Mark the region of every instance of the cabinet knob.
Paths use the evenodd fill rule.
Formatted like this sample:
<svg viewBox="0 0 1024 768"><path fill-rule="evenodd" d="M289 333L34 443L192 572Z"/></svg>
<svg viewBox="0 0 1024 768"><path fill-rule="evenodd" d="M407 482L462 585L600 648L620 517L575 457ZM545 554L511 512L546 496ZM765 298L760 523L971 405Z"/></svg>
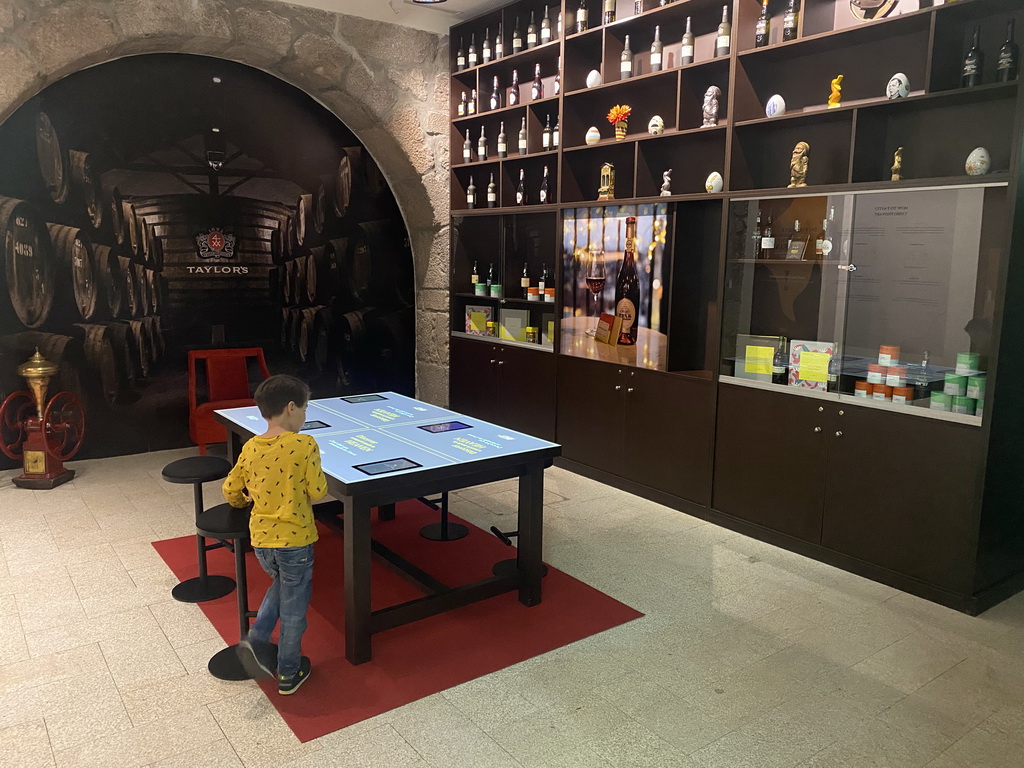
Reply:
<svg viewBox="0 0 1024 768"><path fill-rule="evenodd" d="M622 389L621 385L616 385L614 388L615 391L619 391Z"/></svg>
<svg viewBox="0 0 1024 768"><path fill-rule="evenodd" d="M503 360L501 360L497 362L499 366L504 365L505 361Z"/></svg>
<svg viewBox="0 0 1024 768"><path fill-rule="evenodd" d="M844 409L843 411L842 409L838 411L838 415L840 416L843 416L844 414Z"/></svg>
<svg viewBox="0 0 1024 768"><path fill-rule="evenodd" d="M820 426L816 426L813 431L816 433L820 433L822 430Z"/></svg>
<svg viewBox="0 0 1024 768"><path fill-rule="evenodd" d="M490 364L494 364L496 363L496 359L491 359L490 362Z"/></svg>
<svg viewBox="0 0 1024 768"><path fill-rule="evenodd" d="M626 389L627 393L630 393L634 391L634 388L630 387Z"/></svg>
<svg viewBox="0 0 1024 768"><path fill-rule="evenodd" d="M842 431L836 431L835 436L838 437L842 437L843 434Z"/></svg>
<svg viewBox="0 0 1024 768"><path fill-rule="evenodd" d="M821 405L820 407L819 405L818 410L819 413L824 411L824 409Z"/></svg>

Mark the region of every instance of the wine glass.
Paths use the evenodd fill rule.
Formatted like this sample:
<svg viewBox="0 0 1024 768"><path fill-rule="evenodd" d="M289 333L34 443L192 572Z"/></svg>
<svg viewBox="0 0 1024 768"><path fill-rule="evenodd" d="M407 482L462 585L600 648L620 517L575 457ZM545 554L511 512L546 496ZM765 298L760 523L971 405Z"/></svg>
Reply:
<svg viewBox="0 0 1024 768"><path fill-rule="evenodd" d="M591 247L585 257L585 285L594 297L594 312L595 320L593 328L586 330L586 335L595 336L600 315L600 295L603 291L606 279L606 269L603 249L599 247Z"/></svg>

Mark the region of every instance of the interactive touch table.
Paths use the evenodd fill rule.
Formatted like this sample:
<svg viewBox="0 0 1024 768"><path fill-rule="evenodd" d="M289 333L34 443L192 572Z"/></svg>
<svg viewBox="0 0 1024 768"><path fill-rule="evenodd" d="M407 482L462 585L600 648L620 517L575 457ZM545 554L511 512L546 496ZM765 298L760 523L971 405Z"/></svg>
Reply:
<svg viewBox="0 0 1024 768"><path fill-rule="evenodd" d="M384 392L310 401L302 432L314 436L319 446L329 494L343 504L344 569L346 659L356 665L370 660L372 634L518 588L520 602L530 607L541 601L543 498L543 472L561 452L561 446L392 392ZM370 538L370 512L376 506L380 520L391 519L397 502L518 476L519 480L517 572L450 589ZM370 611L370 567L371 549L405 571L431 594L419 599L377 611ZM234 464L244 441L265 431L267 425L255 406L216 411L216 420L228 429L229 460Z"/></svg>

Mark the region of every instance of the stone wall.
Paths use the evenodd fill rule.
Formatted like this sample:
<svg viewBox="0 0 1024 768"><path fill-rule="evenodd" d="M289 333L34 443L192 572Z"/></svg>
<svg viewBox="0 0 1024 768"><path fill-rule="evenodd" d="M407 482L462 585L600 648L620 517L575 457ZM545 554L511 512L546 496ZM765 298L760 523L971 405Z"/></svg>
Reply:
<svg viewBox="0 0 1024 768"><path fill-rule="evenodd" d="M254 66L298 87L327 107L358 136L382 169L393 190L409 230L416 267L417 311L417 387L420 398L439 404L447 403L448 361L447 295L449 254L448 63L447 38L399 26L275 2L233 0L0 0L0 121L55 80L83 68L125 56L148 53L177 52L214 56Z"/></svg>

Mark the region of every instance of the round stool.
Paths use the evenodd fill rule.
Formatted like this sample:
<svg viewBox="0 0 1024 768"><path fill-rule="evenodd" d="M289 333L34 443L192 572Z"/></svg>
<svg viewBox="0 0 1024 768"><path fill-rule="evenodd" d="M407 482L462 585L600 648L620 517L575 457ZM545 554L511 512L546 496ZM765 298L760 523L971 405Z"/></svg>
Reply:
<svg viewBox="0 0 1024 768"><path fill-rule="evenodd" d="M496 562L492 568L492 574L498 577L502 577L515 575L518 571L518 563L517 558L510 558ZM512 546L512 538L518 536L518 530L504 532L500 530L495 526L491 526L489 530L507 546ZM547 576L548 572L548 567L542 563L542 578Z"/></svg>
<svg viewBox="0 0 1024 768"><path fill-rule="evenodd" d="M202 484L223 479L230 471L231 465L222 458L210 456L201 456L180 459L165 466L162 471L163 479L172 483L193 485L196 522L204 511ZM235 582L226 576L208 576L206 554L208 550L222 546L222 544L207 545L204 538L197 534L197 556L200 576L181 582L172 589L172 596L179 601L193 603L217 599L230 593L235 586Z"/></svg>
<svg viewBox="0 0 1024 768"><path fill-rule="evenodd" d="M441 510L440 522L423 526L419 532L422 537L434 541L453 541L463 538L468 535L468 528L458 523L449 522L448 503L448 491L443 491L439 498L420 497L419 501L435 510Z"/></svg>
<svg viewBox="0 0 1024 768"><path fill-rule="evenodd" d="M239 624L239 641L247 635L249 628L249 620L258 614L249 610L245 561L245 545L250 538L249 524L250 508L235 508L225 503L202 512L197 519L196 527L198 536L232 541L235 566L235 578L237 582L237 608ZM244 667L239 657L237 643L216 653L209 661L208 668L211 674L218 679L234 681L252 679L252 675Z"/></svg>

